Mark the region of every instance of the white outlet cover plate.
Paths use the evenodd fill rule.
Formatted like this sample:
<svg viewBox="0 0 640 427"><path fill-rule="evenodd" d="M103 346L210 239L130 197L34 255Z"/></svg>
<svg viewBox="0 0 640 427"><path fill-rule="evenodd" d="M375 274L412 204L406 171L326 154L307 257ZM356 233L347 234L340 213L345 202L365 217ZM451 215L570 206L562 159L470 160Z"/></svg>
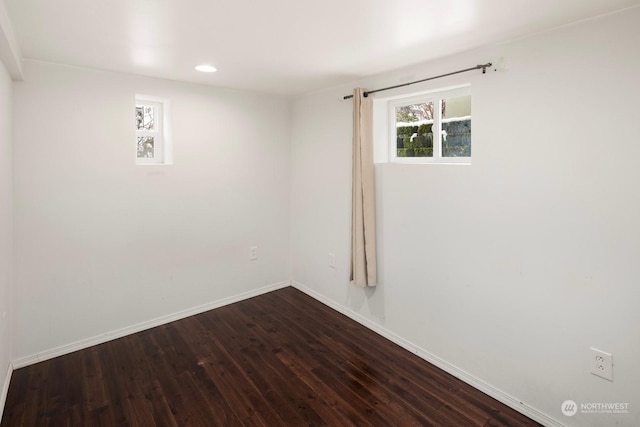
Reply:
<svg viewBox="0 0 640 427"><path fill-rule="evenodd" d="M599 350L595 348L591 347L590 350L590 365L591 373L595 375L606 379L613 382L613 371L612 354Z"/></svg>
<svg viewBox="0 0 640 427"><path fill-rule="evenodd" d="M334 268L336 267L335 262L335 254L333 253L329 253L328 255L329 263L328 261L329 267Z"/></svg>

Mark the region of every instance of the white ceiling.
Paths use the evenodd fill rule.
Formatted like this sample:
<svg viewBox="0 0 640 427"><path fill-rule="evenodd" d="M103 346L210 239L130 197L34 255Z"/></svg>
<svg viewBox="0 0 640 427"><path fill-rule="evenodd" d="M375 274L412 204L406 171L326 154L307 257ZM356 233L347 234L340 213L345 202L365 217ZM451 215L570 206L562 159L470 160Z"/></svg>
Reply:
<svg viewBox="0 0 640 427"><path fill-rule="evenodd" d="M348 82L370 75L421 62L487 44L499 42L640 4L639 0L276 0L5 0L24 58L221 86L291 95ZM220 69L216 74L202 74L193 69L199 63L210 63Z"/></svg>

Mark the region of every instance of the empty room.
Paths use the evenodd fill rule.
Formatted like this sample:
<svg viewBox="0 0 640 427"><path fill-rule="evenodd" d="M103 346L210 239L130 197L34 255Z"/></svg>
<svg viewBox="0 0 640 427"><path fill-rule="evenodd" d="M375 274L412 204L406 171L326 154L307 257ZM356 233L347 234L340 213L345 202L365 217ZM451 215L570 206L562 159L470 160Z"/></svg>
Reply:
<svg viewBox="0 0 640 427"><path fill-rule="evenodd" d="M640 426L640 265L640 47L640 0L455 0L339 1L267 0L247 3L222 0L0 0L0 426L303 426Z"/></svg>

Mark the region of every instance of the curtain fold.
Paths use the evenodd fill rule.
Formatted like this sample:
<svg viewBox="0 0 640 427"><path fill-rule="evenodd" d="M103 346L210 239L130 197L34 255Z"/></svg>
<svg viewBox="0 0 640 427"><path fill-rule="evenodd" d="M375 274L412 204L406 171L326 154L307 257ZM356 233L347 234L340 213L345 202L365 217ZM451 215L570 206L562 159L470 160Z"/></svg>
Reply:
<svg viewBox="0 0 640 427"><path fill-rule="evenodd" d="M356 87L353 98L353 142L352 197L351 248L351 260L350 279L353 284L363 287L368 286L376 286L377 278L376 257L374 165L373 160L373 105L371 97L363 97L364 90Z"/></svg>

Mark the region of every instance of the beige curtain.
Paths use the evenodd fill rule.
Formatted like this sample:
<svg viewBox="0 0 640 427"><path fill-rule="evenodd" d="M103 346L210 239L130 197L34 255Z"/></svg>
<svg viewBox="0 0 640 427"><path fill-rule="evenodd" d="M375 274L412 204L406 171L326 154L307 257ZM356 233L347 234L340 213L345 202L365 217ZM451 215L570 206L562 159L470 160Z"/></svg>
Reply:
<svg viewBox="0 0 640 427"><path fill-rule="evenodd" d="M353 103L353 156L351 250L351 269L350 278L353 284L363 287L376 285L377 278L376 267L375 209L374 171L373 154L373 106L371 97L363 97L364 89L358 88L354 90Z"/></svg>

